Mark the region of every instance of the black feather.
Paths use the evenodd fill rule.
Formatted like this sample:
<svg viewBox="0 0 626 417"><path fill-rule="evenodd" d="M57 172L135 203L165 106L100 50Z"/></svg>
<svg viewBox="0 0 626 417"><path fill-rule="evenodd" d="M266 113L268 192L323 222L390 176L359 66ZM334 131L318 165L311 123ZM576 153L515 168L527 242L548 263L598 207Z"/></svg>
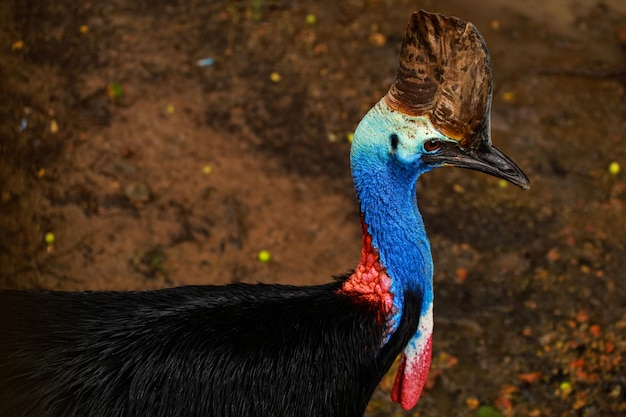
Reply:
<svg viewBox="0 0 626 417"><path fill-rule="evenodd" d="M39 291L0 291L0 417L149 417L336 416L361 416L376 385L417 329L421 301L416 294L405 294L405 310L399 327L385 345L385 326L379 322L379 308L338 292L344 278L326 285L305 287L239 284L224 286L191 286L144 292L98 292L70 293Z"/></svg>

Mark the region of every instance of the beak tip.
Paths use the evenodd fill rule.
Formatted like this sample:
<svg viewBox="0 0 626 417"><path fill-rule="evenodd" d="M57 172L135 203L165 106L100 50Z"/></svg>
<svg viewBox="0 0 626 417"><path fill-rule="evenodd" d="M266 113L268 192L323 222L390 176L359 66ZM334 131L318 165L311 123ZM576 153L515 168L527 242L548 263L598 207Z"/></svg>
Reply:
<svg viewBox="0 0 626 417"><path fill-rule="evenodd" d="M525 183L519 185L521 189L522 188L525 192L526 191L530 189L530 181L526 181Z"/></svg>
<svg viewBox="0 0 626 417"><path fill-rule="evenodd" d="M507 180L515 185L516 185L525 191L530 189L530 181L528 177L520 170L519 170L517 174L512 178L508 178Z"/></svg>

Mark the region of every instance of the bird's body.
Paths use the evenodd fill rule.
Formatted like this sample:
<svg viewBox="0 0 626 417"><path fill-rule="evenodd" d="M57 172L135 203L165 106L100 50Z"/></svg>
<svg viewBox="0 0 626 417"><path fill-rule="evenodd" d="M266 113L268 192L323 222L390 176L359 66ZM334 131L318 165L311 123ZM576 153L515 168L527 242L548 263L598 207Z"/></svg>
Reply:
<svg viewBox="0 0 626 417"><path fill-rule="evenodd" d="M92 292L80 293L7 291L1 295L2 339L0 346L0 416L27 417L36 416L149 417L252 416L361 416L375 386L416 330L418 315L405 315L397 330L381 350L385 334L376 308L367 300L359 300L340 292L347 276L329 284L309 287L242 284L184 287L145 292ZM419 310L420 301L414 293L405 297L413 312ZM11 327L3 322L11 318Z"/></svg>
<svg viewBox="0 0 626 417"><path fill-rule="evenodd" d="M361 259L354 272L325 285L308 287L238 284L223 286L184 287L148 292L97 292L75 293L0 291L0 417L160 417L190 416L361 417L374 388L400 352L403 356L391 397L406 409L413 407L420 396L430 364L433 317L433 264L428 240L415 197L417 179L421 174L440 166L453 165L487 172L526 188L529 182L518 167L490 144L489 125L491 82L488 58L483 41L473 25L454 18L420 12L413 15L403 45L397 78L389 93L370 110L356 129L351 150L351 168L360 209L363 234Z"/></svg>

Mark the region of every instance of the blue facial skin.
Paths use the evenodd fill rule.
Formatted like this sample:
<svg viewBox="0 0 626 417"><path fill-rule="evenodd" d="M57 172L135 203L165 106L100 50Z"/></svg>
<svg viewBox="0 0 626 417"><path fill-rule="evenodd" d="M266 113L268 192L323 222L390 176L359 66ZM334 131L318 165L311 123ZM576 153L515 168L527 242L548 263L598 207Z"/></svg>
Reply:
<svg viewBox="0 0 626 417"><path fill-rule="evenodd" d="M423 162L421 156L430 152L426 148L436 147L436 142L457 142L438 132L426 117L409 116L390 109L382 99L364 117L357 128L352 142L351 157L352 175L358 199L373 245L379 252L381 264L385 267L392 282L391 288L395 313L391 321L392 328L399 324L402 311L404 290L415 291L423 297L421 316L426 315L433 302L433 288L432 284L433 266L430 245L416 201L416 185L418 177L436 167Z"/></svg>

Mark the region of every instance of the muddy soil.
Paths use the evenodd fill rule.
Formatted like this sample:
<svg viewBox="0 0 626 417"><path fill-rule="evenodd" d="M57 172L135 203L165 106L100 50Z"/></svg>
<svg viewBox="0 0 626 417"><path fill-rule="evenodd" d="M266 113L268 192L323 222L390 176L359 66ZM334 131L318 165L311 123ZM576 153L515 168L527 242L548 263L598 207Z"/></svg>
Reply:
<svg viewBox="0 0 626 417"><path fill-rule="evenodd" d="M0 286L7 288L46 288L62 290L148 289L187 284L222 284L236 281L299 284L321 283L352 268L359 259L360 231L348 164L349 136L364 113L386 92L394 75L404 29L411 12L419 8L455 15L474 22L484 35L492 55L495 83L492 123L494 143L520 165L532 180L532 190L525 192L478 173L441 168L421 178L417 196L432 243L436 272L434 361L428 388L415 410L404 412L388 400L393 375L384 379L369 406L367 416L611 416L626 412L626 233L626 4L619 0L591 1L349 1L338 2L262 0L253 1L61 0L50 2L4 0L0 7ZM257 259L263 249L272 254L269 263Z"/></svg>

